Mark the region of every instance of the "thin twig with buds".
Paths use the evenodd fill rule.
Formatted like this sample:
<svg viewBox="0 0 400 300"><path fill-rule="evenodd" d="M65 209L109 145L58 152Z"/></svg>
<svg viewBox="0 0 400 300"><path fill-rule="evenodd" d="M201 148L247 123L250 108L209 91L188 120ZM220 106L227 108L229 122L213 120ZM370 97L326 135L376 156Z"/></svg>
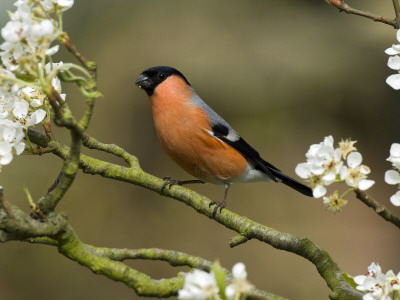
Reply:
<svg viewBox="0 0 400 300"><path fill-rule="evenodd" d="M395 6L396 18L392 19L374 14L369 12L356 9L355 9L351 7L343 1L341 0L325 0L325 1L333 6L337 7L339 10L345 12L349 14L352 14L364 17L370 19L374 21L383 23L391 26L395 28L395 29L399 29L398 18L398 2L397 0L393 0L393 2Z"/></svg>

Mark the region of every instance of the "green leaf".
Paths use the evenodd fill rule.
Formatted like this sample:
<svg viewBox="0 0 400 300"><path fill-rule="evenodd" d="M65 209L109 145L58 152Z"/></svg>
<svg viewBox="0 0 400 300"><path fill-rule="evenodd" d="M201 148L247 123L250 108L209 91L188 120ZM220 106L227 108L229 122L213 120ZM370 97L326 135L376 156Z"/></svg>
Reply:
<svg viewBox="0 0 400 300"><path fill-rule="evenodd" d="M225 292L226 285L225 274L218 260L214 262L211 269L213 271L216 281L217 285L219 289L219 293L222 299L225 300L227 299Z"/></svg>
<svg viewBox="0 0 400 300"><path fill-rule="evenodd" d="M355 290L357 286L357 284L355 282L353 277L347 273L343 272L342 275L348 284L349 283Z"/></svg>

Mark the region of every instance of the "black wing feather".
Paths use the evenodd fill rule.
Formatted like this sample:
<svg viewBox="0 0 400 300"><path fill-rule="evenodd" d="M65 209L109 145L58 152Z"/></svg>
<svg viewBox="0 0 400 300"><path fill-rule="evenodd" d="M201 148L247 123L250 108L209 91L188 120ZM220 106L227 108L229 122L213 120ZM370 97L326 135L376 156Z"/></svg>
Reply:
<svg viewBox="0 0 400 300"><path fill-rule="evenodd" d="M312 197L313 196L312 189L307 186L284 174L277 168L263 159L261 157L258 152L243 139L244 138L239 137L235 142L226 137L230 134L230 128L222 124L218 123L218 124L212 126L213 135L226 143L235 149L239 152L249 161L254 164L255 168L263 172L270 177L273 181L277 182L281 182L305 195Z"/></svg>
<svg viewBox="0 0 400 300"><path fill-rule="evenodd" d="M212 129L214 136L220 139L235 149L239 152L249 161L254 164L255 168L267 174L272 180L276 182L278 181L273 174L270 169L276 170L280 172L280 170L271 164L262 159L258 152L251 146L242 138L240 136L239 140L233 141L227 138L230 129L226 126L220 123L219 123L212 126Z"/></svg>

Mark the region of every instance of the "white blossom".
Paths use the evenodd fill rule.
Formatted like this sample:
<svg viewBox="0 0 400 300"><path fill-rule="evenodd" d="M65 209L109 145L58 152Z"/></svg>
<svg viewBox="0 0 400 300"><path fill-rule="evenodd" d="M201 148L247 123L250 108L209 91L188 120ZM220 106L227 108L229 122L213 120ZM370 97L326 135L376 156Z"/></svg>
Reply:
<svg viewBox="0 0 400 300"><path fill-rule="evenodd" d="M394 169L393 170L389 170L385 172L385 176L384 178L385 182L391 185L400 185L400 144L398 143L394 143L391 145L390 152L390 156L386 160L391 162ZM400 206L400 191L398 191L393 195L391 196L390 200L392 204L396 206Z"/></svg>
<svg viewBox="0 0 400 300"><path fill-rule="evenodd" d="M373 300L377 299L384 300L389 300L393 299L394 295L398 293L400 289L400 272L396 276L392 270L387 271L384 275L379 264L372 263L368 268L368 271L366 275L360 275L354 277L354 281L357 285L357 289L365 293L362 300Z"/></svg>
<svg viewBox="0 0 400 300"><path fill-rule="evenodd" d="M233 266L232 271L233 278L231 283L226 287L225 292L226 295L229 300L238 299L240 299L240 295L244 294L248 291L254 287L247 280L247 273L246 268L244 264L240 262L238 262Z"/></svg>
<svg viewBox="0 0 400 300"><path fill-rule="evenodd" d="M391 146L390 151L390 155L387 159L387 161L391 162L393 166L399 170L400 170L400 144L398 143L393 143Z"/></svg>
<svg viewBox="0 0 400 300"><path fill-rule="evenodd" d="M393 69L393 70L397 71L397 74L390 75L386 80L386 83L393 88L393 89L398 90L400 89L400 74L398 74L400 70L400 44L396 44L391 47L385 50L385 53L389 55L388 64L389 68ZM396 34L396 36L399 43L400 41L400 31L398 30Z"/></svg>
<svg viewBox="0 0 400 300"><path fill-rule="evenodd" d="M400 206L400 191L398 191L393 195L391 196L390 200L392 204L396 206Z"/></svg>
<svg viewBox="0 0 400 300"><path fill-rule="evenodd" d="M61 98L65 100L65 94L61 94L61 82L56 75L63 70L63 62L42 65L42 62L47 60L46 56L54 55L59 49L59 45L51 45L62 31L58 22L60 14L74 5L74 0L42 0L38 1L24 0L17 0L14 4L16 10L10 13L10 19L1 30L1 36L4 40L0 45L0 57L2 65L0 69L0 166L8 164L12 161L14 155L20 155L26 147L22 140L28 127L41 123L46 117L48 104L46 95L43 91L43 84L51 84L55 90L60 93ZM27 75L34 80L25 82L20 75ZM36 78L40 76L44 76L45 82Z"/></svg>
<svg viewBox="0 0 400 300"><path fill-rule="evenodd" d="M41 0L42 4L46 10L50 12L54 10L57 6L63 10L64 11L72 7L74 3L74 0Z"/></svg>
<svg viewBox="0 0 400 300"><path fill-rule="evenodd" d="M298 176L309 181L315 198L319 198L323 197L323 203L326 208L333 212L339 212L348 201L344 199L336 191L329 196L325 196L328 192L327 187L335 182L345 182L350 188L357 188L361 190L365 190L371 187L375 182L372 180L367 179L367 175L371 172L368 166L362 164L362 156L353 145L357 142L350 139L342 140L337 148L334 147L334 140L332 136L324 137L323 142L311 145L306 154L306 161L297 165L295 171Z"/></svg>
<svg viewBox="0 0 400 300"><path fill-rule="evenodd" d="M400 173L398 171L394 170L389 170L385 172L385 176L384 178L385 182L392 185L399 184L400 182Z"/></svg>
<svg viewBox="0 0 400 300"><path fill-rule="evenodd" d="M201 299L211 299L219 296L218 295L219 289L218 289L215 277L213 273L209 273L201 270L196 269L191 273L186 273L185 278L184 285L182 289L178 291L178 299L188 300Z"/></svg>
<svg viewBox="0 0 400 300"><path fill-rule="evenodd" d="M362 160L362 155L358 152L351 152L347 158L347 163L348 167L344 166L341 171L340 174L341 179L346 181L347 186L357 188L361 190L366 190L370 188L375 182L371 180L366 179L366 175L370 173L370 169L366 166L361 164Z"/></svg>
<svg viewBox="0 0 400 300"><path fill-rule="evenodd" d="M13 153L19 155L25 149L25 144L21 141L24 137L23 129L20 124L7 119L0 119L0 166L9 164L13 158Z"/></svg>
<svg viewBox="0 0 400 300"><path fill-rule="evenodd" d="M342 154L340 148L334 148L333 145L334 141L332 136L327 136L322 143L311 145L306 155L307 162L298 164L295 170L296 174L303 179L307 179L310 181L313 191L313 195L315 198L319 198L325 195L327 191L325 187L334 182L344 163L341 160Z"/></svg>
<svg viewBox="0 0 400 300"><path fill-rule="evenodd" d="M0 46L0 55L3 65L11 71L19 70L21 72L26 71L20 66L21 62L24 64L36 64L41 61L40 57L54 55L60 49L57 45L52 47L51 44L58 36L61 32L59 25L55 20L58 19L49 17L50 13L59 14L73 5L74 1L68 0L42 0L39 5L33 1L25 1L19 0L14 4L17 8L16 12L10 13L12 19L2 28L1 32L4 42ZM54 8L58 8L59 12Z"/></svg>

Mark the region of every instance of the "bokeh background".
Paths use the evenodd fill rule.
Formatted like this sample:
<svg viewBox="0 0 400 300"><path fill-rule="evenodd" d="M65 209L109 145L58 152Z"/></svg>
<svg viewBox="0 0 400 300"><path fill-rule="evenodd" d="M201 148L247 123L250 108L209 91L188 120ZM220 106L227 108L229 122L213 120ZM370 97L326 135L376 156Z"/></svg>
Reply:
<svg viewBox="0 0 400 300"><path fill-rule="evenodd" d="M350 137L358 141L357 145L376 183L369 193L400 215L400 209L392 206L388 199L397 189L384 183L384 172L392 167L386 161L391 143L399 141L400 117L400 94L386 85L385 79L391 73L384 50L395 42L395 30L389 26L340 12L323 1L265 0L178 1L98 0L76 2L73 8L65 13L64 26L79 50L89 59L98 62L99 88L104 95L97 103L89 134L106 143L116 143L137 156L143 169L159 177L188 178L164 153L159 144L153 128L151 112L145 93L134 85L135 78L146 68L158 65L170 65L182 71L204 99L218 112L269 161L295 178L294 167L305 159L304 154L312 143L321 142L324 136L332 134L336 141ZM97 246L129 248L157 247L183 251L212 260L219 259L222 265L230 269L235 262L242 261L246 264L250 279L257 287L293 299L327 299L329 290L313 265L301 257L275 249L258 241L250 241L233 249L228 248L228 241L234 233L183 204L136 186L79 173L74 184L57 209L68 214L70 222L84 242ZM331 254L342 270L353 275L364 274L372 261L379 262L384 270L400 271L399 232L351 195L342 213L333 214L325 210L320 199L307 198L279 184L252 183L231 186L228 202L229 209L280 231L308 237ZM60 255L54 247L14 242L0 245L0 299L139 299L127 286L97 275ZM43 195L63 165L59 159L50 155L40 157L20 156L3 169L0 176L7 200L30 210L22 192L25 184L36 199ZM130 265L156 278L169 277L188 268L173 268L164 262L132 261ZM394 16L391 0L348 1L352 6L390 17ZM82 115L83 99L72 86L64 85L68 102L78 115ZM192 188L212 199L222 199L222 186L204 185ZM12 0L1 0L0 26L8 21L6 10L12 8ZM123 164L121 160L95 151L84 151L90 155ZM56 59L67 61L74 59L65 51L61 51ZM57 137L69 144L68 135L57 129Z"/></svg>

